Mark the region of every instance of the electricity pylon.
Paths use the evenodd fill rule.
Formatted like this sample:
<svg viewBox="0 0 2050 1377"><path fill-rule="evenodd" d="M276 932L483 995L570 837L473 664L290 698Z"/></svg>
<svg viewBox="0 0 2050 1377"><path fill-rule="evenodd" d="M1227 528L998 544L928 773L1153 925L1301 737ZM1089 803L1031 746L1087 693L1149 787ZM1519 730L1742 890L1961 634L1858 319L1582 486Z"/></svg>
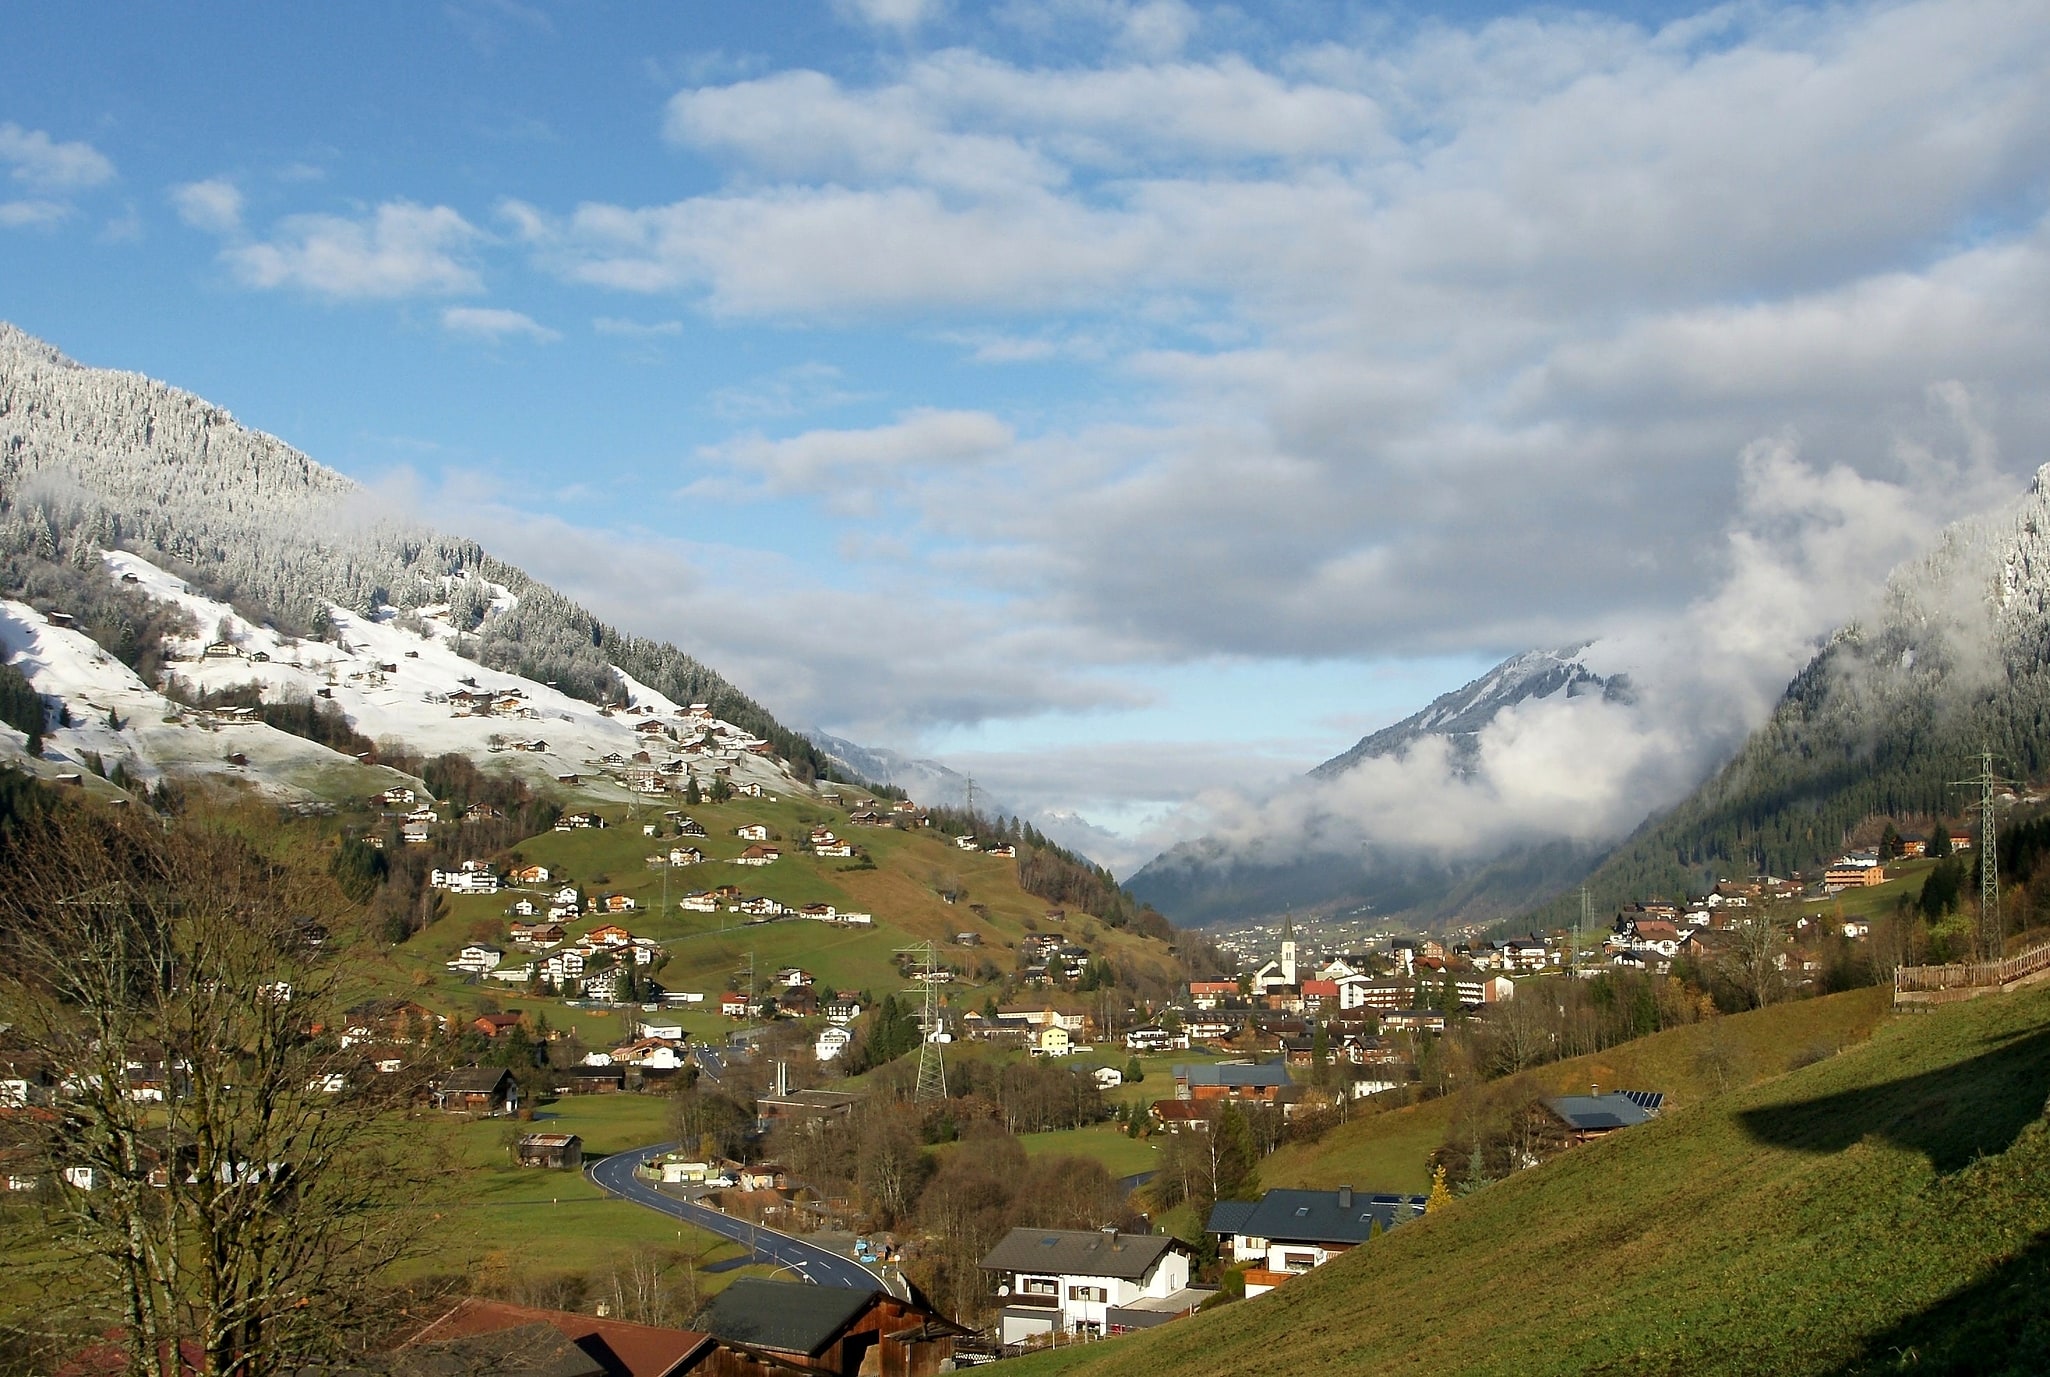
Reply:
<svg viewBox="0 0 2050 1377"><path fill-rule="evenodd" d="M921 1035L920 1057L914 1099L917 1104L944 1101L947 1097L942 1045L935 1040L941 1029L938 984L932 977L938 969L933 943L927 942L898 950L898 954L920 958L922 994Z"/></svg>
<svg viewBox="0 0 2050 1377"><path fill-rule="evenodd" d="M1979 921L1979 947L1983 960L1999 960L2004 951L2004 931L2000 916L1997 865L1997 788L2012 784L1994 774L1992 751L1982 750L1980 774L1972 779L1951 782L1953 787L1974 787L1980 791L1980 831L1978 844L1980 875Z"/></svg>

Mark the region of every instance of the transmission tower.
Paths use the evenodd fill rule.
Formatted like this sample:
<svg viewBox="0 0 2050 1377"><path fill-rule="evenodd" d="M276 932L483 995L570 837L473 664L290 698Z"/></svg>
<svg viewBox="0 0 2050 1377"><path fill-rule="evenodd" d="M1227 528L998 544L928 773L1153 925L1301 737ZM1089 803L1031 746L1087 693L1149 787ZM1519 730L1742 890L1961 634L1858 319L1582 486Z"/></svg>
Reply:
<svg viewBox="0 0 2050 1377"><path fill-rule="evenodd" d="M942 1045L935 1040L941 1030L938 983L931 978L938 968L933 943L927 942L898 950L898 954L916 958L921 975L922 998L920 1059L914 1101L921 1104L944 1101L947 1095Z"/></svg>
<svg viewBox="0 0 2050 1377"><path fill-rule="evenodd" d="M1981 772L1972 779L1952 782L1952 787L1979 789L1980 830L1977 850L1980 870L1979 925L1979 947L1983 960L1998 960L2003 955L2005 935L2000 917L1997 865L1997 789L2013 783L1995 775L1991 750L1981 752Z"/></svg>
<svg viewBox="0 0 2050 1377"><path fill-rule="evenodd" d="M1580 889L1580 910L1574 927L1571 948L1571 973L1574 978L1578 978L1580 955L1584 929L1589 925L1591 918L1591 899L1587 888L1584 884Z"/></svg>

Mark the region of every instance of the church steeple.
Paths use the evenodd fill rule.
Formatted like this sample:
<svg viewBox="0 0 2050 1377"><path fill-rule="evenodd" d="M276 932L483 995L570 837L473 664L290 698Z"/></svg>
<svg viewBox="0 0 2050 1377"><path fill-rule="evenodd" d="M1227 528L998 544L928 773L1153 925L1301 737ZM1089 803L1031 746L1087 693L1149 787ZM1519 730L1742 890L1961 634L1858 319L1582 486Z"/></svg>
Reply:
<svg viewBox="0 0 2050 1377"><path fill-rule="evenodd" d="M1282 983L1292 987L1297 985L1297 950L1293 931L1292 912L1285 912L1280 961Z"/></svg>

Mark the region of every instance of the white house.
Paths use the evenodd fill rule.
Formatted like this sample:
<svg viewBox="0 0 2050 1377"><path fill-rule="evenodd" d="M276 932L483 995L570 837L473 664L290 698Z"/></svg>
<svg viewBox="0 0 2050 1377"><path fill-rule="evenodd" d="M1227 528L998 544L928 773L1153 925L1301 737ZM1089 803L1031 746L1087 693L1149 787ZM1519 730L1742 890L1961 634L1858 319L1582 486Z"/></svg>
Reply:
<svg viewBox="0 0 2050 1377"><path fill-rule="evenodd" d="M821 1062L830 1062L840 1055L854 1042L854 1035L844 1025L828 1025L821 1031L815 1043L815 1058Z"/></svg>
<svg viewBox="0 0 2050 1377"><path fill-rule="evenodd" d="M1123 1073L1116 1067L1103 1066L1097 1068L1090 1073L1092 1081L1099 1089L1106 1090L1115 1089L1123 1084Z"/></svg>
<svg viewBox="0 0 2050 1377"><path fill-rule="evenodd" d="M455 958L446 963L449 969L481 974L492 970L499 966L505 956L503 950L491 945L482 943L472 943L464 946Z"/></svg>
<svg viewBox="0 0 2050 1377"><path fill-rule="evenodd" d="M460 870L450 871L437 869L430 871L430 886L454 893L488 894L497 892L500 887L500 876L484 862L465 862Z"/></svg>
<svg viewBox="0 0 2050 1377"><path fill-rule="evenodd" d="M735 829L735 835L749 841L766 842L769 838L769 829L765 824L757 823L750 823Z"/></svg>
<svg viewBox="0 0 2050 1377"><path fill-rule="evenodd" d="M1001 1340L1008 1345L1051 1333L1106 1336L1119 1326L1114 1311L1148 1301L1172 1303L1185 1297L1192 1307L1208 1293L1189 1293L1189 1246L1172 1236L1121 1233L1113 1229L1086 1231L1015 1228L981 1261L981 1269L1000 1274L999 1293L1005 1301L1001 1319Z"/></svg>

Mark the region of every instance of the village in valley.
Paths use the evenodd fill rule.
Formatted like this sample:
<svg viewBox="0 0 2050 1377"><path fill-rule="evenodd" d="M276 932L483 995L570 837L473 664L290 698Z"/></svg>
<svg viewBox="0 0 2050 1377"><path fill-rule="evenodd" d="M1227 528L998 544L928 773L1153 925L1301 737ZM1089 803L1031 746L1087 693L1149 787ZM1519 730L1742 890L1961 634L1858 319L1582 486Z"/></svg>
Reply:
<svg viewBox="0 0 2050 1377"><path fill-rule="evenodd" d="M420 881L433 919L405 948L446 954L411 966L415 997L372 997L353 1007L340 1039L382 1072L445 1058L417 1092L423 1110L458 1121L510 1123L505 1171L574 1172L612 1163L595 1181L759 1251L765 1235L876 1282L870 1302L805 1336L832 1346L880 1326L884 1372L922 1372L1150 1328L1227 1301L1257 1298L1488 1180L1482 1155L1433 1152L1380 1179L1257 1186L1269 1154L1300 1155L1340 1125L1451 1090L1463 1075L1514 1073L1763 993L1726 982L1749 952L1782 998L1818 984L1871 944L1889 869L1927 870L1928 836L1895 832L1813 877L1726 882L1683 902L1649 899L1543 932L1399 933L1310 916L1247 925L1142 966L1136 934L1089 912L1040 904L1016 890L1017 825L949 815L954 832L908 797L731 776L755 744L696 704L666 713L621 708L642 749L583 759L557 783L617 786L627 801L556 813L547 831L483 856L460 852L468 826L503 821L519 797L455 806L403 785L377 795L344 847L434 854ZM882 1193L832 1141L872 1142L889 1116L932 1180L1001 1139L1092 1167L1103 1187L1068 1227L991 1220L962 1237L937 1236L903 1186ZM1666 1086L1609 1085L1530 1097L1507 1170L1654 1120L1669 1104ZM791 1308L790 1282L748 1276L717 1292L701 1321L721 1342ZM924 859L918 922L859 891L880 849L912 848ZM650 1143L595 1145L577 1131L600 1105L652 1104ZM1601 1026L1597 1007L1641 998L1664 1010L1647 1025ZM1481 1065L1536 1024L1547 1044L1509 1065ZM1971 846L1969 833L1944 831L1936 855ZM753 1340L756 1361L796 1355Z"/></svg>

